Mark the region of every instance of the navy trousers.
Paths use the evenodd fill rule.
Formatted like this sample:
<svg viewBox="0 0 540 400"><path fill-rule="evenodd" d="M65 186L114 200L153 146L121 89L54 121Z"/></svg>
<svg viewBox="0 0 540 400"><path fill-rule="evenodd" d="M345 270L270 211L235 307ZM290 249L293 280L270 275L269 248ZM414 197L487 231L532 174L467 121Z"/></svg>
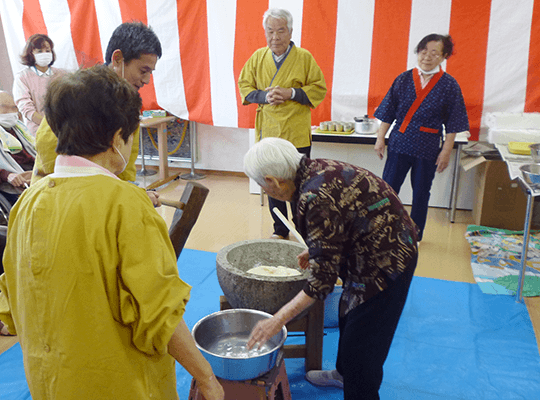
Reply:
<svg viewBox="0 0 540 400"><path fill-rule="evenodd" d="M434 160L428 160L402 154L391 152L387 152L387 158L382 177L394 190L398 194L408 172L411 171L411 184L413 192L412 206L410 216L420 229L419 240L421 240L426 223L431 188L437 167Z"/></svg>
<svg viewBox="0 0 540 400"><path fill-rule="evenodd" d="M289 230L283 223L279 218L273 211L274 206L288 219L288 213L287 209L286 202L275 199L269 196L268 200L270 212L274 222L273 226L274 228L274 234L280 235L286 238L289 234ZM297 148L298 152L306 155L309 159L310 155L311 146L307 147ZM296 204L291 204L291 208L293 215L296 208Z"/></svg>
<svg viewBox="0 0 540 400"><path fill-rule="evenodd" d="M380 398L378 393L383 379L383 365L388 355L391 344L406 301L409 289L417 262L417 256L411 262L408 269L404 272L394 281L388 280L389 285L386 289L355 308L339 320L340 335L336 368L344 379L344 400L376 400Z"/></svg>

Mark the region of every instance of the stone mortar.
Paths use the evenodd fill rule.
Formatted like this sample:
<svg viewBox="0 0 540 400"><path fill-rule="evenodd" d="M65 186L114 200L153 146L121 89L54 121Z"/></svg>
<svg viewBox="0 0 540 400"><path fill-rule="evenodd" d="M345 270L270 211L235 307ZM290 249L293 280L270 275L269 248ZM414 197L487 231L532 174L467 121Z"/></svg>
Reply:
<svg viewBox="0 0 540 400"><path fill-rule="evenodd" d="M237 242L223 248L217 253L216 264L218 280L228 302L234 308L245 308L258 310L273 314L294 297L305 285L309 273L301 270L298 266L296 256L306 248L298 243L284 240L264 239L257 239ZM299 270L303 275L289 277L271 277L254 275L246 272L250 269L259 265L276 266L283 266Z"/></svg>

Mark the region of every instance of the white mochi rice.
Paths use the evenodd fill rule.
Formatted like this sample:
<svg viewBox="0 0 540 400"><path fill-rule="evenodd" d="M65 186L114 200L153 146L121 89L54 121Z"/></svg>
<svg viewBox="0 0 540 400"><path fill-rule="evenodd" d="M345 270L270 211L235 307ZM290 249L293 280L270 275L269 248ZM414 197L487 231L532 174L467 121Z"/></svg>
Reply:
<svg viewBox="0 0 540 400"><path fill-rule="evenodd" d="M246 272L253 274L261 276L274 277L285 277L298 276L303 274L294 268L290 268L283 266L269 266L261 265L250 269Z"/></svg>

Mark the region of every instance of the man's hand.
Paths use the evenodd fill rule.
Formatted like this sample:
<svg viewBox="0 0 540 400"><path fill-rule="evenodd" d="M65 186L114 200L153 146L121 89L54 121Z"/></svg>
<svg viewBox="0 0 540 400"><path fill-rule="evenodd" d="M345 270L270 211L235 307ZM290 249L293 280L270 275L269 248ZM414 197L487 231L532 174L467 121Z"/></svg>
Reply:
<svg viewBox="0 0 540 400"><path fill-rule="evenodd" d="M32 171L25 171L25 172L17 174L18 173L11 173L9 174L7 179L10 184L16 187L24 188L25 187L30 185L31 175L32 175Z"/></svg>
<svg viewBox="0 0 540 400"><path fill-rule="evenodd" d="M269 87L264 90L268 91L267 98L268 103L272 105L277 105L281 104L287 100L291 99L292 95L292 88L282 88L278 86L273 87Z"/></svg>

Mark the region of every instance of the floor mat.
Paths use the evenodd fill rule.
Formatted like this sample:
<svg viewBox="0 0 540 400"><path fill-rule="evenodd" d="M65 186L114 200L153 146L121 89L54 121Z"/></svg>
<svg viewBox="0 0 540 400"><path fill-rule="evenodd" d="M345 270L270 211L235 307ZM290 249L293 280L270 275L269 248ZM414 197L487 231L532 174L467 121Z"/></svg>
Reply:
<svg viewBox="0 0 540 400"><path fill-rule="evenodd" d="M481 226L469 225L465 236L471 247L471 266L475 280L482 291L487 294L501 294L514 296L517 292L518 288L519 274L521 270L521 257L523 242L523 232L492 228ZM540 296L540 232L533 232L530 237L525 278L523 288L523 296Z"/></svg>
<svg viewBox="0 0 540 400"><path fill-rule="evenodd" d="M497 399L535 399L540 397L540 358L531 322L526 307L508 296L489 296L483 293L476 284L460 283L427 278L415 277L385 368L384 380L380 392L382 400ZM179 260L180 276L193 286L192 295L184 317L190 328L202 317L219 310L219 297L222 293L215 272L215 253L184 250ZM0 356L0 400L26 400L30 398L24 375L21 350L18 344ZM293 400L320 399L331 400L344 399L342 390L334 388L317 388L304 379L304 364L302 359L286 359L286 366ZM339 332L335 329L326 329L323 348L323 369L334 369ZM180 399L188 399L191 378L181 366L177 365L178 392ZM300 343L304 338L290 337L287 344Z"/></svg>

